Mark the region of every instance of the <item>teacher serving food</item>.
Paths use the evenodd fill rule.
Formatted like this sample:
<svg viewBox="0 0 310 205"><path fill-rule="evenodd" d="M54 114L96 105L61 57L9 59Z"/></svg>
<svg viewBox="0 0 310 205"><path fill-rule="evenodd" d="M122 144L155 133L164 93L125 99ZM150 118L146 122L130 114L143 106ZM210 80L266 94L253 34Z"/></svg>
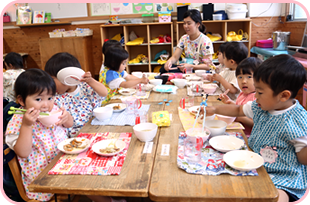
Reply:
<svg viewBox="0 0 310 205"><path fill-rule="evenodd" d="M201 14L197 9L193 9L188 11L183 15L184 22L183 26L186 34L182 36L179 42L175 51L165 64L161 67L160 72L161 73L174 72L172 73L183 72L187 69L200 70L208 70L210 69L209 65L212 59L212 54L214 53L212 41L205 35L204 36L205 31L205 27L202 23ZM187 59L186 63L182 63L179 65L175 65L179 59L184 50L185 55L185 59Z"/></svg>

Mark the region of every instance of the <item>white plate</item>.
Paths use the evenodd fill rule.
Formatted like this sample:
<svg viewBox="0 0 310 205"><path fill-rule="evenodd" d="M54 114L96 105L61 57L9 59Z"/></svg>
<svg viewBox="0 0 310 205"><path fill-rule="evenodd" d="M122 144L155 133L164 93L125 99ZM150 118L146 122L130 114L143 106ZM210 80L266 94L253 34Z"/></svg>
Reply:
<svg viewBox="0 0 310 205"><path fill-rule="evenodd" d="M199 81L203 78L196 76L192 76L190 77L186 77L186 80L191 81Z"/></svg>
<svg viewBox="0 0 310 205"><path fill-rule="evenodd" d="M234 136L228 135L218 135L220 136L216 136L210 139L209 142L212 147L221 152L226 152L239 149L244 145L244 141Z"/></svg>
<svg viewBox="0 0 310 205"><path fill-rule="evenodd" d="M170 85L158 85L154 87L153 90L154 91L156 92L169 93L175 92L178 88L176 86ZM172 88L171 91L167 90L165 90L169 88Z"/></svg>
<svg viewBox="0 0 310 205"><path fill-rule="evenodd" d="M113 112L122 112L125 108L126 110L127 105L123 103L111 103L113 104L109 104L104 107L109 107L113 108L114 106L120 106L120 109L115 110L113 109Z"/></svg>
<svg viewBox="0 0 310 205"><path fill-rule="evenodd" d="M264 160L261 156L256 153L250 151L244 150L233 150L235 151L226 152L228 153L224 154L223 159L229 166L237 170L244 171L248 171L257 169L263 165L264 164Z"/></svg>
<svg viewBox="0 0 310 205"><path fill-rule="evenodd" d="M196 116L197 113L192 112L194 111L198 111L198 110L200 106L191 106L193 107L189 107L188 109L191 114Z"/></svg>
<svg viewBox="0 0 310 205"><path fill-rule="evenodd" d="M57 146L58 149L67 154L77 154L82 152L88 149L90 145L90 140L86 138L78 137L80 138L73 138L67 139L59 143ZM86 147L82 149L78 148L75 148L71 151L65 151L63 148L64 145L69 144L71 144L69 143L73 140L76 139L78 141L82 141L82 145L81 146L87 145L86 146Z"/></svg>
<svg viewBox="0 0 310 205"><path fill-rule="evenodd" d="M137 92L136 91L135 89L128 88L124 88L120 90L119 89L119 93L123 95L130 96L128 95L132 95Z"/></svg>
<svg viewBox="0 0 310 205"><path fill-rule="evenodd" d="M121 149L120 150L116 152L112 153L107 153L105 154L100 152L100 149L104 149L105 148L112 142L114 143L115 140L102 140L96 143L92 146L92 150L99 155L104 156L113 156L117 154L122 151L126 147L126 143L124 141L118 140L117 139L116 146Z"/></svg>
<svg viewBox="0 0 310 205"><path fill-rule="evenodd" d="M81 83L82 75L86 74L85 73L81 68L75 67L68 67L61 69L57 74L57 79L62 83L69 86L73 86L77 85Z"/></svg>

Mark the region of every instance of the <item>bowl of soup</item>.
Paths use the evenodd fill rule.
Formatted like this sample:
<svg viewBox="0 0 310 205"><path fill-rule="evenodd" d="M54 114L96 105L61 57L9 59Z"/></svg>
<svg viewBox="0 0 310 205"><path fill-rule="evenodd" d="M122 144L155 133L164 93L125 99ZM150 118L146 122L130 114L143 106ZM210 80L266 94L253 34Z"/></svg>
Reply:
<svg viewBox="0 0 310 205"><path fill-rule="evenodd" d="M206 120L205 122L205 126L209 131L210 129L211 134L210 136L224 135L223 134L225 133L227 125L227 123L221 120Z"/></svg>
<svg viewBox="0 0 310 205"><path fill-rule="evenodd" d="M191 128L187 130L186 129L186 134L187 136L196 137L201 137L204 143L209 137L210 135L210 130L208 130L205 126L204 131L202 131L202 128Z"/></svg>
<svg viewBox="0 0 310 205"><path fill-rule="evenodd" d="M157 133L158 127L156 124L152 123L141 123L134 126L133 127L134 132L136 136L140 141L144 142L148 142L153 140Z"/></svg>

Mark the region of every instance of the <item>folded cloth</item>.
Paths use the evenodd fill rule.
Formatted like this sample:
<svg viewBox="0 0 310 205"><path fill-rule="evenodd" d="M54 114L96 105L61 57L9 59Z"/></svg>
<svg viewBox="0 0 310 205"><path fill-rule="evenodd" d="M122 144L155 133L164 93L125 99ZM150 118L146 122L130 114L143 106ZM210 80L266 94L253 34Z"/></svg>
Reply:
<svg viewBox="0 0 310 205"><path fill-rule="evenodd" d="M132 41L127 42L126 45L139 45L143 43L144 39L144 37L140 37Z"/></svg>
<svg viewBox="0 0 310 205"><path fill-rule="evenodd" d="M127 125L131 126L134 126L135 124L135 115L133 114L128 114L126 110L126 109L122 112L113 112L113 113L110 119L104 121L100 121L95 118L92 120L91 125L106 125L123 126ZM148 112L150 105L142 105L140 109L139 110Z"/></svg>

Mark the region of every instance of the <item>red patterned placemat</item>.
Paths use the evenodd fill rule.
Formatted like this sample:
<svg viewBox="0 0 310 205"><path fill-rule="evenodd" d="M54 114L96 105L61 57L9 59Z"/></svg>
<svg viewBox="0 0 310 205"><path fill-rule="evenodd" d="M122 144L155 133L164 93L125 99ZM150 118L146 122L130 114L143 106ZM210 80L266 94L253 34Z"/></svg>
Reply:
<svg viewBox="0 0 310 205"><path fill-rule="evenodd" d="M113 133L107 132L105 133L81 133L76 137L83 137L88 139L92 142L88 150L81 153L72 155L70 154L63 154L55 165L47 174L63 174L63 175L67 174L96 175L119 175L124 162L126 157L132 134L133 133ZM119 135L119 140L123 140L126 144L126 148L118 154L114 156L108 157L100 156L92 151L91 147L97 142L102 140L106 140L115 138L116 139Z"/></svg>

